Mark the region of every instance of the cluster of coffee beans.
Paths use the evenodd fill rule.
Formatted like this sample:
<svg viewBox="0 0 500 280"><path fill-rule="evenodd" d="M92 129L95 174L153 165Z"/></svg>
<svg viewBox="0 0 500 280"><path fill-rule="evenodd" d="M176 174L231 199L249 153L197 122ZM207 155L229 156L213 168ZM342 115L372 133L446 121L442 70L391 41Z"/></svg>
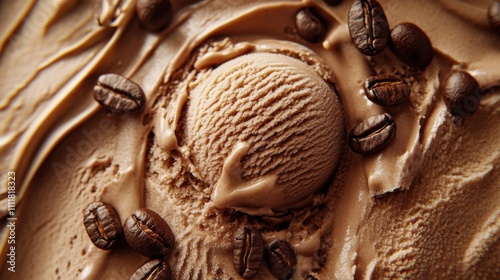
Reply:
<svg viewBox="0 0 500 280"><path fill-rule="evenodd" d="M253 279L259 270L264 259L270 270L277 279L282 280L292 279L297 262L296 254L288 242L281 240L276 240L265 246L263 240L261 233L256 228L249 226L245 226L238 229L234 236L233 257L233 265L237 272L245 279Z"/></svg>
<svg viewBox="0 0 500 280"><path fill-rule="evenodd" d="M394 137L396 132L396 124L389 112L384 114L376 115L368 118L353 128L349 135L348 143L350 147L354 152L365 155L378 152L390 143ZM376 104L387 107L395 106L401 104L407 100L411 92L410 86L398 77L390 75L376 75L368 78L365 83L364 90L366 97L371 101Z"/></svg>
<svg viewBox="0 0 500 280"><path fill-rule="evenodd" d="M426 34L417 26L411 23L402 23L397 25L391 30L389 30L389 24L384 11L380 4L374 0L358 0L353 3L349 11L348 20L348 25L352 41L359 51L365 55L372 56L378 54L384 50L387 45L400 60L412 67L422 70L431 62L433 55L433 51L431 43Z"/></svg>
<svg viewBox="0 0 500 280"><path fill-rule="evenodd" d="M407 65L420 70L425 69L430 63L433 57L433 51L431 43L427 35L417 26L411 23L400 23L389 31L389 25L383 9L376 0L358 0L353 3L349 12L348 24L352 41L363 54L371 56L382 52L387 44L394 54ZM450 75L446 80L442 89L444 99L449 111L454 115L465 117L469 116L477 110L480 98L480 90L477 81L469 74L461 70ZM365 91L370 100L382 106L392 106L403 102L408 96L410 88L401 81L396 82L401 86L396 86L391 78L384 78L390 87L382 86L379 90L388 96L381 99L377 93L379 89L373 90L369 89L373 81L369 78L365 86ZM490 6L488 16L492 27L497 31L500 21L500 2L497 1ZM374 81L381 77L375 77ZM388 139L391 137L382 137Z"/></svg>
<svg viewBox="0 0 500 280"><path fill-rule="evenodd" d="M398 24L391 29L383 8L376 0L357 0L351 5L348 15L348 26L352 42L361 53L368 56L374 56L380 53L388 46L395 55L403 62L413 68L423 71L431 62L434 54L431 42L424 31L412 23L407 22ZM387 113L370 117L353 128L350 133L348 143L353 151L360 154L369 154L376 153L389 144L396 134L396 124L390 114ZM481 95L478 83L469 73L459 71L451 74L445 81L442 91L444 100L451 114L463 117L468 117L477 110ZM366 96L372 102L382 106L389 107L401 104L408 99L411 89L409 85L398 77L387 75L377 75L367 79L364 88ZM312 8L304 8L297 13L295 23L298 34L305 40L311 43L317 43L325 37L326 31L326 25L319 15ZM496 1L488 8L488 17L492 28L500 34L500 2ZM336 5L342 1L325 1L326 3Z"/></svg>
<svg viewBox="0 0 500 280"><path fill-rule="evenodd" d="M130 247L142 255L153 259L141 266L130 278L134 280L147 279L152 280L171 279L171 270L169 265L164 259L173 249L175 242L174 236L168 224L163 220L159 214L150 209L143 208L137 210L126 219L122 229L119 217L115 209L109 204L100 201L90 203L83 212L84 216L84 225L91 240L97 247L106 250L112 249L116 246L117 240L121 237L122 233Z"/></svg>

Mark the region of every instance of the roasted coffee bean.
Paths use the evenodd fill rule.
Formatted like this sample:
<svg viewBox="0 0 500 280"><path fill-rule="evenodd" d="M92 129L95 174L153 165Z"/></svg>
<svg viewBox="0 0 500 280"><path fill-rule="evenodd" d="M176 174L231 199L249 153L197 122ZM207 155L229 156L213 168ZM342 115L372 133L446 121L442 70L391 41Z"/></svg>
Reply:
<svg viewBox="0 0 500 280"><path fill-rule="evenodd" d="M233 258L233 264L237 272L245 279L251 279L258 273L263 259L264 249L263 241L261 233L256 228L246 226L240 228L236 233L234 237Z"/></svg>
<svg viewBox="0 0 500 280"><path fill-rule="evenodd" d="M174 235L166 222L162 219L160 215L152 210L143 208L137 210L130 216L126 220L124 226L124 232L126 240L132 249L147 257L153 258L166 256L172 251L175 241Z"/></svg>
<svg viewBox="0 0 500 280"><path fill-rule="evenodd" d="M106 250L112 249L114 247L122 233L122 227L118 215L112 206L103 202L91 202L83 212L84 217L83 222L89 236L93 243L99 248Z"/></svg>
<svg viewBox="0 0 500 280"><path fill-rule="evenodd" d="M285 280L292 279L297 262L296 254L291 246L288 242L281 240L277 240L272 242L266 246L265 257L267 263L269 268L275 277L280 280Z"/></svg>
<svg viewBox="0 0 500 280"><path fill-rule="evenodd" d="M457 115L463 117L467 117L474 113L478 108L481 95L479 85L475 78L466 72L462 71L458 71L451 74L446 80L444 84L443 97L448 109L453 115Z"/></svg>
<svg viewBox="0 0 500 280"><path fill-rule="evenodd" d="M137 0L136 5L136 12L138 16L140 23L149 31L159 31L165 28L170 22L172 18L172 6L169 0Z"/></svg>
<svg viewBox="0 0 500 280"><path fill-rule="evenodd" d="M390 37L389 47L398 58L406 64L414 68L421 70L425 69L430 63L433 57L433 49L430 40L424 31L417 26L411 23L402 23L397 25L391 30Z"/></svg>
<svg viewBox="0 0 500 280"><path fill-rule="evenodd" d="M154 259L149 261L144 264L138 269L136 271L130 278L130 280L168 280L172 279L171 273L171 269L168 263L164 261L158 259Z"/></svg>
<svg viewBox="0 0 500 280"><path fill-rule="evenodd" d="M491 26L496 33L500 35L500 2L498 1L496 1L490 5L488 11L488 18Z"/></svg>
<svg viewBox="0 0 500 280"><path fill-rule="evenodd" d="M368 118L353 128L350 133L348 142L351 149L358 154L369 154L377 152L389 144L394 137L396 132L396 125L393 119L387 112L383 114L377 115Z"/></svg>
<svg viewBox="0 0 500 280"><path fill-rule="evenodd" d="M104 106L109 108L113 111L118 112L131 112L139 110L143 107L146 98L144 93L140 86L126 78L116 74L104 74L99 77L97 83L94 87L94 96L97 102Z"/></svg>
<svg viewBox="0 0 500 280"><path fill-rule="evenodd" d="M394 76L386 75L376 75L368 78L365 83L364 90L366 95L369 100L379 105L386 106L392 106L400 104L404 102L408 97L411 91L410 87L407 83L400 79Z"/></svg>
<svg viewBox="0 0 500 280"><path fill-rule="evenodd" d="M318 16L314 12L314 11L308 8L306 8L301 10L297 13L295 22L298 34L304 39L309 42L314 43L318 42L323 39L326 32L326 28Z"/></svg>
<svg viewBox="0 0 500 280"><path fill-rule="evenodd" d="M352 5L349 12L348 25L351 37L353 42L360 52L365 55L372 56L382 52L386 47L389 36L389 29L387 19L383 10L379 3L374 0L356 0Z"/></svg>
<svg viewBox="0 0 500 280"><path fill-rule="evenodd" d="M342 0L324 0L325 3L332 6L336 6L342 3Z"/></svg>

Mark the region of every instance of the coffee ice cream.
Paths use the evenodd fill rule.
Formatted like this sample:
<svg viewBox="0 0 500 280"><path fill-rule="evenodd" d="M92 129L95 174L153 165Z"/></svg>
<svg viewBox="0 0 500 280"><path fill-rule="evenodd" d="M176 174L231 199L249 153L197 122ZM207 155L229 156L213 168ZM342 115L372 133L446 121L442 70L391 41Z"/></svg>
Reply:
<svg viewBox="0 0 500 280"><path fill-rule="evenodd" d="M342 153L345 132L342 108L333 86L324 81L313 68L299 60L281 54L255 53L237 57L217 67L190 92L190 101L186 108L186 120L184 125L186 150L189 150L193 165L197 167L203 180L213 187L212 199L216 207L223 208L232 207L251 214L271 214L275 211L283 211L307 203L315 192L325 186L335 171ZM260 194L268 194L263 198Z"/></svg>
<svg viewBox="0 0 500 280"><path fill-rule="evenodd" d="M2 224L2 279L138 279L153 274L180 279L495 279L500 277L500 189L499 104L500 72L499 68L498 1L325 1L315 0L293 1L159 1L149 10L138 10L145 1L108 1L41 0L0 2L0 89L0 116L4 121L0 128ZM145 253L144 239L131 242L117 229L112 232L121 235L103 250L93 244L108 231L97 222L113 209L112 225L122 224L139 210L155 216L133 231L147 232L151 242L168 231L168 254ZM88 205L107 205L96 221L83 212ZM165 18L156 16L162 12L153 7L164 7ZM376 47L376 53L360 51ZM100 94L96 101L96 84Z"/></svg>

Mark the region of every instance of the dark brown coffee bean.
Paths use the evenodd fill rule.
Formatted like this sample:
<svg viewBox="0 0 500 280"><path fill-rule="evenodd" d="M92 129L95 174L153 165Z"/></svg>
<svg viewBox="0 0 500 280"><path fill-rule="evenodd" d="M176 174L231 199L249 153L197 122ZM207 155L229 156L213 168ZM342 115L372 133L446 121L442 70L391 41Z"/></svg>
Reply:
<svg viewBox="0 0 500 280"><path fill-rule="evenodd" d="M342 0L324 0L325 3L332 6L336 6L342 3Z"/></svg>
<svg viewBox="0 0 500 280"><path fill-rule="evenodd" d="M422 70L426 68L430 63L433 57L433 50L431 42L426 33L417 26L411 23L402 23L397 25L391 30L389 46L393 53L402 61L406 64L414 68Z"/></svg>
<svg viewBox="0 0 500 280"><path fill-rule="evenodd" d="M136 271L130 278L130 280L168 280L172 279L171 269L168 263L164 261L158 259L154 259L147 262L140 267Z"/></svg>
<svg viewBox="0 0 500 280"><path fill-rule="evenodd" d="M385 49L389 35L389 29L387 19L383 10L379 3L374 0L356 0L352 5L349 12L348 25L352 41L359 50L359 51L365 55L372 56L381 52Z"/></svg>
<svg viewBox="0 0 500 280"><path fill-rule="evenodd" d="M94 96L97 102L115 112L131 112L139 110L143 107L146 98L144 93L140 86L126 78L116 74L104 74L99 77L97 83L94 87Z"/></svg>
<svg viewBox="0 0 500 280"><path fill-rule="evenodd" d="M377 115L368 118L353 128L350 133L348 142L350 147L354 152L365 155L377 152L389 144L394 137L396 132L396 125L393 119L387 112L383 114Z"/></svg>
<svg viewBox="0 0 500 280"><path fill-rule="evenodd" d="M364 88L367 98L373 102L379 105L386 106L392 106L400 104L404 102L408 97L411 91L410 87L407 83L400 79L394 76L386 75L378 75L370 77L366 80Z"/></svg>
<svg viewBox="0 0 500 280"><path fill-rule="evenodd" d="M285 280L292 279L297 262L296 254L291 246L288 242L281 240L277 240L270 243L266 248L265 255L268 266L275 277L280 280Z"/></svg>
<svg viewBox="0 0 500 280"><path fill-rule="evenodd" d="M309 42L314 43L321 41L323 39L326 32L326 28L320 19L314 12L314 11L308 8L306 8L299 11L296 15L296 20L295 22L298 34L304 39Z"/></svg>
<svg viewBox="0 0 500 280"><path fill-rule="evenodd" d="M170 22L172 18L172 8L171 4L169 0L137 0L136 5L136 12L138 16L140 23L149 31L159 31L165 28Z"/></svg>
<svg viewBox="0 0 500 280"><path fill-rule="evenodd" d="M246 226L240 228L236 233L234 237L233 258L233 264L237 272L245 279L251 279L258 273L263 259L264 249L263 241L261 233L256 228Z"/></svg>
<svg viewBox="0 0 500 280"><path fill-rule="evenodd" d="M474 113L478 109L481 95L478 82L469 74L463 71L459 71L451 74L446 80L444 84L443 97L448 109L453 115L457 115L463 117L467 117Z"/></svg>
<svg viewBox="0 0 500 280"><path fill-rule="evenodd" d="M145 256L150 258L163 257L169 254L172 250L175 243L175 238L169 226L161 217L161 216L152 210L143 208L137 210L130 216L126 220L124 226L124 232L126 240L130 247Z"/></svg>
<svg viewBox="0 0 500 280"><path fill-rule="evenodd" d="M99 248L106 250L112 249L114 247L122 233L122 227L118 215L113 207L103 202L91 202L83 212L84 217L83 222L89 236L93 243Z"/></svg>
<svg viewBox="0 0 500 280"><path fill-rule="evenodd" d="M488 18L491 26L496 33L500 35L500 2L498 1L496 1L490 5L488 11Z"/></svg>

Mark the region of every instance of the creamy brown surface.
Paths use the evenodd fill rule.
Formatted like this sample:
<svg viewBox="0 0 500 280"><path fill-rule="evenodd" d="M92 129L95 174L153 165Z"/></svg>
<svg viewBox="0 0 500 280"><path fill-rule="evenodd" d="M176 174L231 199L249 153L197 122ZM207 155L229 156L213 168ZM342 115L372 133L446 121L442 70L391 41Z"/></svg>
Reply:
<svg viewBox="0 0 500 280"><path fill-rule="evenodd" d="M127 279L146 259L122 243L114 251L106 252L94 247L82 225L82 211L90 201L101 200L114 205L122 221L137 208L145 206L157 211L170 225L177 241L173 254L168 259L176 279L239 279L232 265L232 235L239 225L251 224L261 229L265 243L279 238L291 243L298 257L296 280L312 275L319 279L377 279L392 278L424 279L437 278L495 279L500 277L500 154L499 134L500 38L488 26L486 11L491 1L380 1L391 27L402 22L413 22L427 33L435 50L434 58L425 71L418 72L405 66L388 49L373 58L364 57L352 44L347 26L347 14L351 0L333 8L319 1L172 1L175 17L167 29L160 33L149 33L142 28L134 15L134 1L48 1L0 1L0 157L0 177L5 183L8 170L16 171L17 208L16 235L16 273L8 272L4 261L0 279ZM247 53L278 53L301 59L322 78L334 82L343 106L346 131L369 116L385 112L393 114L398 127L394 141L381 152L371 156L361 156L346 150L329 188L315 194L310 205L289 212L279 217L258 217L215 207L212 198L214 180L199 180L185 155L197 149L189 142L184 122L196 84L186 82L209 74L217 66ZM118 73L141 85L148 98L145 110L138 114L116 114L99 107L91 93L99 74ZM439 88L448 74L457 68L469 72L485 92L477 112L466 120L455 118L448 113ZM413 87L409 102L389 109L371 103L361 90L365 79L374 74L393 74L402 76ZM328 25L326 39L317 44L307 43L296 34L294 16L304 6L314 6ZM268 279L272 276L264 264L256 279ZM3 248L1 257L6 258L6 227L2 225ZM288 226L284 229L276 224L284 220Z"/></svg>

